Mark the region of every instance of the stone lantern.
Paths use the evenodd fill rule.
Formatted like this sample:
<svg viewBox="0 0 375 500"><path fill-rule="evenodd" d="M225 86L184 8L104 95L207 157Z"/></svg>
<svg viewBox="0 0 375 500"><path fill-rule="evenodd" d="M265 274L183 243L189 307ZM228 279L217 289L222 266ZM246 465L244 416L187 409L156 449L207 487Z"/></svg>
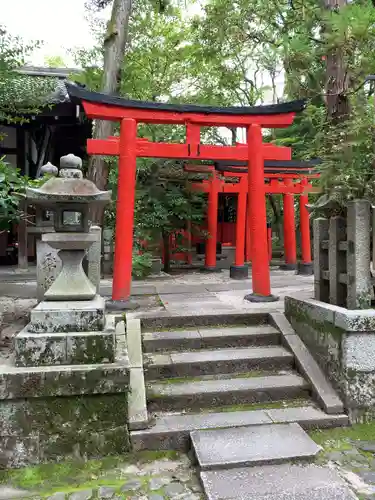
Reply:
<svg viewBox="0 0 375 500"><path fill-rule="evenodd" d="M89 208L96 205L106 205L111 199L111 191L99 191L93 182L83 178L82 169L82 159L70 154L61 158L60 163L60 170L58 176L50 179L40 188L27 188L26 195L28 202L44 210L52 211L54 228L55 232L42 235L42 241L57 250L62 263L62 269L54 282L44 295L44 301L85 301L93 299L98 291L88 278L83 269L82 264L83 257L90 246L96 241L97 237L89 232L90 227L89 220Z"/></svg>

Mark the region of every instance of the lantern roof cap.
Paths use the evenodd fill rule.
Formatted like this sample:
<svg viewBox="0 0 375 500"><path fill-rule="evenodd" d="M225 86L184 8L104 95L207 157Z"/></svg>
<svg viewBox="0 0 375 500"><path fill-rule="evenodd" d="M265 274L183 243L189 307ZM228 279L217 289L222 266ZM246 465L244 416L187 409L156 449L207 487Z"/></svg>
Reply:
<svg viewBox="0 0 375 500"><path fill-rule="evenodd" d="M60 167L58 177L52 177L39 188L26 188L26 199L35 204L50 205L54 203L76 203L80 204L85 203L108 203L111 198L111 191L100 191L92 181L83 178L82 170L82 160L78 157L70 154L60 158Z"/></svg>

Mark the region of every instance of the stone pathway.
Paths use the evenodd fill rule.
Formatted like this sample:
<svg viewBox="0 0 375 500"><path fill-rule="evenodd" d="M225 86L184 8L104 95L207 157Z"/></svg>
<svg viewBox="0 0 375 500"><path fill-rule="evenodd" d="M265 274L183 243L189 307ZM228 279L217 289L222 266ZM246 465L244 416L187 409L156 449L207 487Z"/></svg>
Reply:
<svg viewBox="0 0 375 500"><path fill-rule="evenodd" d="M145 463L139 462L119 464L115 468L98 475L92 474L81 479L82 486L70 477L65 477L67 486L63 487L48 488L48 481L41 483L40 488L34 487L34 493L8 486L0 486L0 500L9 500L15 498L29 499L70 500L116 499L137 500L200 500L204 498L195 470L191 466L188 456L176 454L172 459L167 457Z"/></svg>

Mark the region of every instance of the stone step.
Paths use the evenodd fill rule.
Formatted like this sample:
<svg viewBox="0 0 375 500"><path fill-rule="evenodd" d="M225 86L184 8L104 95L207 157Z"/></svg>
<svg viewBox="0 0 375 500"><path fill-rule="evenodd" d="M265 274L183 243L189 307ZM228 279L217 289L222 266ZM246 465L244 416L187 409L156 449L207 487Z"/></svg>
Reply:
<svg viewBox="0 0 375 500"><path fill-rule="evenodd" d="M271 465L215 471L204 471L200 473L201 480L207 500L246 500L250 499L263 500L354 500L356 497L335 470L310 464L302 465L280 464L282 465Z"/></svg>
<svg viewBox="0 0 375 500"><path fill-rule="evenodd" d="M245 373L254 370L278 370L282 369L287 370L293 368L294 356L283 347L279 346L271 346L267 347L255 347L207 350L187 352L179 352L167 354L148 354L146 360L147 365L145 376L147 380L154 380L159 378L182 377L193 377L203 375L238 373Z"/></svg>
<svg viewBox="0 0 375 500"><path fill-rule="evenodd" d="M233 411L218 413L187 414L179 415L161 415L156 418L153 426L148 429L137 431L131 433L131 440L134 451L169 449L187 451L190 443L190 432L195 430L215 428L228 428L233 427L265 424L298 422L303 429L316 428L323 428L345 426L349 424L347 415L328 415L319 409L312 406L261 410Z"/></svg>
<svg viewBox="0 0 375 500"><path fill-rule="evenodd" d="M280 463L292 460L311 460L318 454L321 449L296 422L286 424L269 424L210 430L202 430L190 432L192 447L201 470L229 469L239 467Z"/></svg>
<svg viewBox="0 0 375 500"><path fill-rule="evenodd" d="M223 379L160 384L151 382L147 387L147 397L149 411L163 411L167 410L196 409L245 403L251 403L307 397L309 393L309 384L301 377L295 374L290 374L260 377Z"/></svg>
<svg viewBox="0 0 375 500"><path fill-rule="evenodd" d="M199 349L206 349L255 346L274 345L280 343L280 334L278 330L272 326L263 324L254 326L237 326L229 327L225 326L212 328L207 328L201 327L194 329L183 331L162 331L143 333L143 344L144 352L158 352Z"/></svg>

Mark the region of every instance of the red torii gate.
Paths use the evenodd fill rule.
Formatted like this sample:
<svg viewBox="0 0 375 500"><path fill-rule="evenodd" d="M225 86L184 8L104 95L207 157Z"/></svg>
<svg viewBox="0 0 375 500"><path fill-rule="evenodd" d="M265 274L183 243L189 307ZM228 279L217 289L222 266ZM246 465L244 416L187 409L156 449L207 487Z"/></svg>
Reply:
<svg viewBox="0 0 375 500"><path fill-rule="evenodd" d="M267 106L221 108L209 106L179 105L129 100L114 96L88 91L76 85L68 84L67 89L72 101L83 105L86 114L89 118L115 121L120 121L120 138L109 138L102 140L88 140L87 150L89 154L110 155L119 156L119 166L113 287L111 308L124 309L131 306L129 302L131 282L135 193L136 183L136 157L147 157L208 160L232 160L248 162L248 181L250 224L252 236L252 275L253 293L245 297L251 301L263 301L276 300L271 294L268 256L258 250L262 245L267 246L266 210L264 186L264 159L291 159L291 149L262 143L262 127L267 128L287 127L292 124L296 113L305 109L305 101L299 101ZM137 138L137 123L172 124L186 125L186 144L155 143ZM247 145L221 146L200 144L201 126L246 127L248 136Z"/></svg>
<svg viewBox="0 0 375 500"><path fill-rule="evenodd" d="M235 263L230 269L231 278L244 279L248 274L248 268L245 264L245 253L247 263L251 260L249 230L246 231L247 185L247 169L228 166L216 165L217 171L213 165L196 165L188 164L183 167L188 172L209 173L211 177L205 180L192 183L192 188L208 193L209 201L207 215L210 237L206 243L205 266L210 269L216 267L217 219L217 197L218 193L233 193L238 195L237 207ZM284 232L285 264L280 267L285 270L297 268L295 215L294 210L294 195L299 194L301 243L302 262L298 265L300 274L312 274L309 216L306 206L308 202L308 193L316 191L311 183L311 179L318 178L319 174L311 171L313 167L308 163L295 161L293 162L280 162L286 165L291 163L300 164L307 163L302 167L295 167L279 166L276 161L274 167L265 167L264 191L268 194L283 194L284 200ZM239 183L226 182L225 178L233 178L239 178ZM269 248L259 249L269 255ZM224 178L219 179L218 174L219 172Z"/></svg>

